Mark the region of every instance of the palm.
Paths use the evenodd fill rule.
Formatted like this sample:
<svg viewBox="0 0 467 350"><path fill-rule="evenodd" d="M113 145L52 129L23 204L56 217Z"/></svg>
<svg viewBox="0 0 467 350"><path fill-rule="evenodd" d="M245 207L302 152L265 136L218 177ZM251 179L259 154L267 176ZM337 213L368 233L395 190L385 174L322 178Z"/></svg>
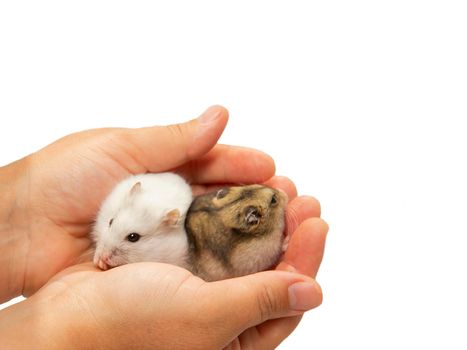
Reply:
<svg viewBox="0 0 467 350"><path fill-rule="evenodd" d="M49 146L32 156L31 183L41 183L40 188L32 186L31 202L35 209L34 213L48 220L46 227L49 235L57 230L66 232L70 237L79 239L85 237L89 231L90 226L103 198L117 182L131 173L131 167L128 163L128 154L109 139L108 131L103 130L98 132L86 132L69 136ZM145 170L142 166L134 172L144 172Z"/></svg>
<svg viewBox="0 0 467 350"><path fill-rule="evenodd" d="M109 145L108 131L102 130L98 132L86 132L69 136L49 146L30 157L30 191L29 195L30 215L30 237L34 237L31 243L28 265L28 272L35 277L34 284L28 287L32 293L54 274L65 267L77 262L78 258L86 252L91 243L88 236L93 220L101 201L112 186L120 179L129 175L125 162L120 162L116 159L125 159L122 155L123 150ZM40 186L34 186L37 182ZM45 257L44 261L38 261Z"/></svg>

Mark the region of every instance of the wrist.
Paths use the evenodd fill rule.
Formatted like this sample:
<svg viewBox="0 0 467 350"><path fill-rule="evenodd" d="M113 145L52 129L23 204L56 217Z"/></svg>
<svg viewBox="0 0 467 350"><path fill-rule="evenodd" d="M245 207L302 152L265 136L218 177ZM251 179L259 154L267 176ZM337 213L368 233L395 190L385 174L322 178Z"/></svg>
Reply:
<svg viewBox="0 0 467 350"><path fill-rule="evenodd" d="M45 349L49 350L60 349L92 349L89 336L94 334L89 334L90 330L86 327L82 327L84 324L79 312L70 315L70 306L63 303L61 297L49 299L38 298L34 296L24 301L20 302L0 311L0 349Z"/></svg>
<svg viewBox="0 0 467 350"><path fill-rule="evenodd" d="M28 243L28 225L26 205L27 181L27 160L24 159L0 168L0 287L0 303L22 294L27 259Z"/></svg>

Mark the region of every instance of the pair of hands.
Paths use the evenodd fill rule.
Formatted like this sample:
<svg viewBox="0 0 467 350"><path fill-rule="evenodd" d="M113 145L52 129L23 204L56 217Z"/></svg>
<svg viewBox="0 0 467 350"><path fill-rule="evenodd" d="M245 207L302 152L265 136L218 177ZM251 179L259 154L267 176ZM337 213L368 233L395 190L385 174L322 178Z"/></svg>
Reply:
<svg viewBox="0 0 467 350"><path fill-rule="evenodd" d="M10 248L9 264L0 273L0 302L22 293L30 298L0 312L0 345L24 344L29 338L36 347L59 348L73 344L93 348L187 348L195 349L236 348L270 349L275 347L292 332L299 322L303 312L319 305L322 297L320 288L314 280L323 255L327 224L320 219L320 204L312 197L298 197L294 184L288 178L274 177L274 161L260 151L216 144L228 120L227 111L221 107L211 107L200 117L187 123L172 126L135 129L97 129L70 135L26 158L1 169L0 176L4 203L0 215L0 252L4 255L6 240ZM276 270L223 281L207 283L176 266L154 263L129 264L104 272L98 270L90 263L75 265L76 261L90 246L88 235L92 222L102 200L115 184L132 173L175 171L188 180L195 194L202 193L219 184L232 183L263 183L284 190L290 199L286 212L287 230L291 237L288 248ZM30 325L27 339L21 332Z"/></svg>

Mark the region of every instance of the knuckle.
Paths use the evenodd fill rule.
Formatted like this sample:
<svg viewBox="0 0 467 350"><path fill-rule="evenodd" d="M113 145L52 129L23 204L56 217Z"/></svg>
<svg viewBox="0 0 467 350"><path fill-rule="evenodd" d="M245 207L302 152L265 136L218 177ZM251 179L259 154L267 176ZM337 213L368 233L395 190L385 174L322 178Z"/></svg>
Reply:
<svg viewBox="0 0 467 350"><path fill-rule="evenodd" d="M167 127L170 133L176 138L184 137L185 135L185 131L181 124L173 124L172 125L168 125Z"/></svg>
<svg viewBox="0 0 467 350"><path fill-rule="evenodd" d="M190 130L188 129L186 124L174 124L172 125L168 125L167 128L168 131L171 135L172 148L177 150L183 152L184 157L188 159L188 146L190 138Z"/></svg>
<svg viewBox="0 0 467 350"><path fill-rule="evenodd" d="M289 232L290 233L294 232L298 226L299 226L300 222L296 209L291 206L287 208L286 212L287 228Z"/></svg>
<svg viewBox="0 0 467 350"><path fill-rule="evenodd" d="M278 297L272 288L267 285L262 286L260 291L257 295L257 301L258 313L260 317L260 321L263 322L273 317L273 315L281 309L281 305Z"/></svg>

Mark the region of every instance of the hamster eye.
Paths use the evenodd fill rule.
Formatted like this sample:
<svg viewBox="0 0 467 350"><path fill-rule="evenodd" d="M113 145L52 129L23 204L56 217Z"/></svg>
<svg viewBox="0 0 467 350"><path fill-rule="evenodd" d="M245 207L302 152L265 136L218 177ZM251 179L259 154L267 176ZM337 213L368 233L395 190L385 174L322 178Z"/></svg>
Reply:
<svg viewBox="0 0 467 350"><path fill-rule="evenodd" d="M217 199L221 199L225 197L228 193L228 189L224 188L222 189L221 189L217 192L216 197Z"/></svg>
<svg viewBox="0 0 467 350"><path fill-rule="evenodd" d="M245 219L247 224L251 226L259 223L261 216L260 212L255 208L253 207L249 207L246 212L246 216Z"/></svg>
<svg viewBox="0 0 467 350"><path fill-rule="evenodd" d="M109 228L112 224L114 219L112 219L114 218L110 219L109 224Z"/></svg>
<svg viewBox="0 0 467 350"><path fill-rule="evenodd" d="M138 241L139 240L141 236L137 233L130 233L126 238L128 241L133 243Z"/></svg>
<svg viewBox="0 0 467 350"><path fill-rule="evenodd" d="M270 201L271 206L273 206L277 204L278 202L276 193L275 195L274 193L271 199L271 203Z"/></svg>

